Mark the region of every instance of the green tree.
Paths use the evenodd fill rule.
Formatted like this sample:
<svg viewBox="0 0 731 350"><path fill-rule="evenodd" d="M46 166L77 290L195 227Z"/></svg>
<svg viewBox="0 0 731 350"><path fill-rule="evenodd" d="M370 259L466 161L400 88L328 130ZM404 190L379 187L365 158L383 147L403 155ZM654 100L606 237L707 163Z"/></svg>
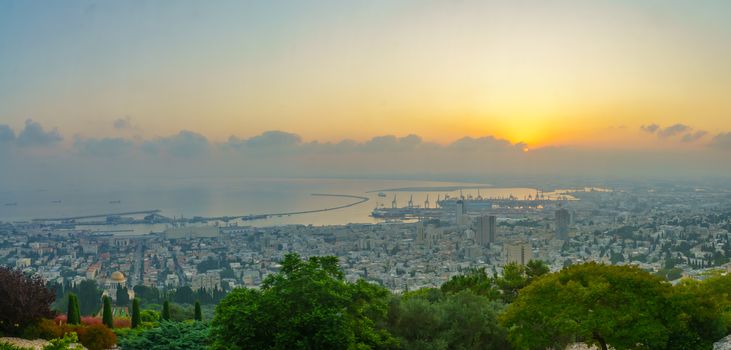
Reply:
<svg viewBox="0 0 731 350"><path fill-rule="evenodd" d="M728 319L724 314L724 310L728 310L731 305L725 298L728 292L721 292L714 290L715 281L699 281L687 279L682 281L673 288L671 299L674 310L679 315L678 322L669 340L668 349L712 349L713 343L728 334Z"/></svg>
<svg viewBox="0 0 731 350"><path fill-rule="evenodd" d="M500 296L500 291L497 287L493 278L489 276L484 268L469 270L467 273L455 276L451 278L440 287L441 291L445 293L457 293L466 290L471 290L473 293L487 297L492 300L497 300Z"/></svg>
<svg viewBox="0 0 731 350"><path fill-rule="evenodd" d="M171 302L169 305L169 311L170 317L169 321L178 322L188 321L194 319L194 305L179 304Z"/></svg>
<svg viewBox="0 0 731 350"><path fill-rule="evenodd" d="M73 325L80 324L80 312L79 303L76 295L70 292L68 296L67 315L67 323Z"/></svg>
<svg viewBox="0 0 731 350"><path fill-rule="evenodd" d="M512 303L518 295L518 292L539 277L549 273L548 267L541 260L530 260L525 266L515 263L509 263L504 266L502 276L497 276L494 283L498 286L501 291L501 298L506 303Z"/></svg>
<svg viewBox="0 0 731 350"><path fill-rule="evenodd" d="M109 297L104 295L103 300L103 315L102 320L104 325L111 329L113 328L113 316L112 312L111 301Z"/></svg>
<svg viewBox="0 0 731 350"><path fill-rule="evenodd" d="M194 320L197 321L202 321L202 315L201 306L199 302L197 300L195 303Z"/></svg>
<svg viewBox="0 0 731 350"><path fill-rule="evenodd" d="M570 266L558 273L546 275L523 289L515 301L502 316L503 323L510 331L511 342L519 349L532 349L559 348L577 340L597 345L606 350L610 346L618 350L639 348L662 349L666 347L673 331L681 329L677 322L677 315L669 298L671 287L668 283L636 267L602 265L594 263Z"/></svg>
<svg viewBox="0 0 731 350"><path fill-rule="evenodd" d="M140 325L141 321L139 299L135 298L134 297L132 304L132 309L131 326L132 328L136 328Z"/></svg>
<svg viewBox="0 0 731 350"><path fill-rule="evenodd" d="M165 300L163 304L163 306L161 316L162 320L169 321L170 319L170 305L168 300Z"/></svg>
<svg viewBox="0 0 731 350"><path fill-rule="evenodd" d="M95 315L102 306L101 300L102 292L98 287L96 280L84 280L77 285L74 289L76 292L79 303L81 315Z"/></svg>
<svg viewBox="0 0 731 350"><path fill-rule="evenodd" d="M526 271L524 266L516 263L509 263L504 266L502 276L497 277L495 283L500 287L502 299L507 303L512 303L518 295L518 291L526 286L529 281L526 275Z"/></svg>
<svg viewBox="0 0 731 350"><path fill-rule="evenodd" d="M498 323L498 314L503 308L502 304L474 294L469 291L465 291L448 297L439 304L440 313L443 317L444 329L440 337L449 345L449 349L510 349L507 337L507 331Z"/></svg>
<svg viewBox="0 0 731 350"><path fill-rule="evenodd" d="M161 301L160 291L156 288L142 285L138 285L133 288L135 293L135 297L139 298L142 306L148 303L155 304L159 304Z"/></svg>
<svg viewBox="0 0 731 350"><path fill-rule="evenodd" d="M116 305L123 307L127 307L129 305L130 301L128 291L126 287L118 287L116 291Z"/></svg>
<svg viewBox="0 0 731 350"><path fill-rule="evenodd" d="M260 290L241 288L234 290L225 297L217 307L211 330L214 348L221 349L321 349L368 348L380 349L397 347L396 341L385 328L388 306L389 291L361 280L356 283L347 283L335 257L312 257L305 261L295 254L287 254L284 259L280 273L269 275L264 281Z"/></svg>
<svg viewBox="0 0 731 350"><path fill-rule="evenodd" d="M194 297L195 293L192 290L190 286L185 286L177 288L171 297L173 302L181 304L191 304L195 301Z"/></svg>
<svg viewBox="0 0 731 350"><path fill-rule="evenodd" d="M526 275L529 283L537 278L546 274L550 271L547 265L543 261L539 260L531 260L526 264L525 271Z"/></svg>
<svg viewBox="0 0 731 350"><path fill-rule="evenodd" d="M444 294L442 298L429 300L429 293L422 293L405 296L397 302L395 316L391 318L389 323L392 333L399 338L403 349L509 349L506 330L499 324L497 315L503 308L502 304L476 294L468 288L453 294Z"/></svg>

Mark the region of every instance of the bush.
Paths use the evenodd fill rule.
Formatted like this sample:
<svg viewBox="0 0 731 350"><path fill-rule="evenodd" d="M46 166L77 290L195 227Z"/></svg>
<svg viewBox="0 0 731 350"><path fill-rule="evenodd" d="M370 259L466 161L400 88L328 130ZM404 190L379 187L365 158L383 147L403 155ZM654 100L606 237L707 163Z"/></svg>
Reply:
<svg viewBox="0 0 731 350"><path fill-rule="evenodd" d="M64 327L49 319L43 319L36 323L26 328L22 333L22 337L26 339L40 339L38 338L49 340L57 338L61 338L64 334Z"/></svg>
<svg viewBox="0 0 731 350"><path fill-rule="evenodd" d="M140 316L141 322L146 323L152 323L160 321L160 315L161 314L156 311L152 310L143 310L140 312Z"/></svg>
<svg viewBox="0 0 731 350"><path fill-rule="evenodd" d="M116 336L114 332L104 325L98 324L100 325L93 325L86 327L78 327L76 330L80 343L90 350L102 350L111 348L112 346L116 344Z"/></svg>
<svg viewBox="0 0 731 350"><path fill-rule="evenodd" d="M63 325L67 323L67 315L63 314L58 314L54 319L54 321L56 324Z"/></svg>
<svg viewBox="0 0 731 350"><path fill-rule="evenodd" d="M81 324L88 326L95 325L101 325L102 323L102 319L98 317L90 316L85 316L81 318Z"/></svg>
<svg viewBox="0 0 731 350"><path fill-rule="evenodd" d="M203 322L171 322L163 321L159 327L150 328L146 329L142 328L132 329L128 332L120 333L119 345L121 349L130 350L154 350L181 349L200 350L207 349L208 345L209 327L207 323Z"/></svg>
<svg viewBox="0 0 731 350"><path fill-rule="evenodd" d="M19 335L26 328L44 318L51 318L55 316L49 307L55 299L55 293L47 288L44 280L39 275L30 276L18 269L12 269L0 266L0 311L0 333L11 335Z"/></svg>
<svg viewBox="0 0 731 350"><path fill-rule="evenodd" d="M24 348L20 347L10 344L2 342L0 342L0 350L33 350L29 348Z"/></svg>
<svg viewBox="0 0 731 350"><path fill-rule="evenodd" d="M131 328L131 320L128 318L115 318L113 322L115 330L117 328Z"/></svg>
<svg viewBox="0 0 731 350"><path fill-rule="evenodd" d="M63 338L58 338L50 340L50 344L46 345L42 350L67 350L71 349L70 345L73 343L77 343L78 339L77 334L72 332L63 336Z"/></svg>

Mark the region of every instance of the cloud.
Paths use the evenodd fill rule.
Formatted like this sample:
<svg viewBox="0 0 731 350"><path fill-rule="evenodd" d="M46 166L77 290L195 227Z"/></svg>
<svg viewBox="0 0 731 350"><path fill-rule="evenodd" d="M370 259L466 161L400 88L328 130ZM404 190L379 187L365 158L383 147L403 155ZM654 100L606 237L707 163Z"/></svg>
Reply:
<svg viewBox="0 0 731 350"><path fill-rule="evenodd" d="M671 138L682 135L679 140L682 142L688 143L697 141L707 135L707 131L701 130L693 132L693 128L689 125L678 123L672 125L664 128L657 124L653 123L648 125L643 125L639 128L646 133L655 134L660 138L665 139Z"/></svg>
<svg viewBox="0 0 731 350"><path fill-rule="evenodd" d="M123 118L119 118L113 121L113 127L118 130L136 130L137 128L132 125L131 118L127 116Z"/></svg>
<svg viewBox="0 0 731 350"><path fill-rule="evenodd" d="M168 137L160 138L143 143L142 150L150 154L168 154L176 157L189 158L199 156L208 152L210 145L206 137L198 133L186 130L182 130L178 134Z"/></svg>
<svg viewBox="0 0 731 350"><path fill-rule="evenodd" d="M682 142L693 142L698 140L702 138L706 135L707 135L707 131L700 130L693 133L688 133L684 135L681 139Z"/></svg>
<svg viewBox="0 0 731 350"><path fill-rule="evenodd" d="M710 146L717 149L726 150L731 150L731 132L726 132L728 133L721 133L715 136L711 141L709 145Z"/></svg>
<svg viewBox="0 0 731 350"><path fill-rule="evenodd" d="M385 134L361 142L348 139L337 142L304 141L300 135L283 131L269 131L248 138L232 136L227 142L216 143L195 132L184 130L176 134L150 139L96 135L91 138L76 137L71 149L59 147L39 150L0 146L0 164L6 165L0 173L0 187L13 188L20 185L30 188L64 186L66 182L83 185L96 182L126 184L149 181L153 185L171 176L211 176L240 176L265 177L278 176L305 177L410 178L452 180L504 178L514 182L515 175L528 174L527 178L536 179L546 176L598 176L604 178L629 176L670 177L717 176L731 171L731 164L724 161L722 152L713 152L711 148L675 147L667 150L617 149L595 149L579 147L542 147L525 151L526 143L515 143L490 135L479 137L464 137L447 144L432 143L417 135L398 136ZM711 147L731 151L731 132L711 137L701 131L688 131L677 135L672 140L709 138ZM0 133L8 146L17 144L18 138L11 128L0 125Z"/></svg>
<svg viewBox="0 0 731 350"><path fill-rule="evenodd" d="M497 138L493 136L486 136L477 138L465 137L447 145L441 145L424 141L419 135L411 134L401 137L393 135L376 136L362 142L346 139L336 143L323 143L316 141L304 143L299 135L282 131L268 131L248 139L231 136L223 146L243 150L247 149L261 152L286 150L300 154L329 154L362 153L416 152L427 153L434 151L480 151L484 152L524 150L528 145L524 143L512 143L507 140Z"/></svg>
<svg viewBox="0 0 731 350"><path fill-rule="evenodd" d="M55 128L53 130L46 132L40 124L29 119L27 119L23 130L18 135L17 140L18 146L29 147L37 147L54 146L64 139L62 137Z"/></svg>
<svg viewBox="0 0 731 350"><path fill-rule="evenodd" d="M674 124L674 125L661 129L657 132L658 136L662 138L666 138L674 136L682 133L691 131L693 129L687 125L683 124Z"/></svg>
<svg viewBox="0 0 731 350"><path fill-rule="evenodd" d="M413 150L420 146L423 142L421 137L417 135L411 134L404 137L397 137L393 135L387 135L374 137L371 139L357 146L359 150L368 152L391 151L400 151Z"/></svg>
<svg viewBox="0 0 731 350"><path fill-rule="evenodd" d="M233 146L238 148L245 147L256 149L275 149L290 148L298 145L303 141L299 135L282 131L275 130L273 131L267 131L259 135L246 139L240 139L234 136L230 136L228 143Z"/></svg>
<svg viewBox="0 0 731 350"><path fill-rule="evenodd" d="M481 138L465 137L460 139L448 145L448 148L464 151L490 151L513 150L522 150L528 145L524 143L519 143L513 144L509 141L502 139L495 138L494 136L479 137Z"/></svg>
<svg viewBox="0 0 731 350"><path fill-rule="evenodd" d="M86 139L78 138L75 140L74 147L83 155L88 155L102 157L116 157L127 153L133 149L134 145L131 141L121 138L103 138L99 139L95 138L88 138Z"/></svg>
<svg viewBox="0 0 731 350"><path fill-rule="evenodd" d="M11 142L15 141L15 133L13 129L12 129L7 125L2 124L1 126L0 124L0 144L5 143Z"/></svg>
<svg viewBox="0 0 731 350"><path fill-rule="evenodd" d="M641 130L649 133L655 133L660 127L659 125L652 123L654 124L647 125L643 125L641 126Z"/></svg>

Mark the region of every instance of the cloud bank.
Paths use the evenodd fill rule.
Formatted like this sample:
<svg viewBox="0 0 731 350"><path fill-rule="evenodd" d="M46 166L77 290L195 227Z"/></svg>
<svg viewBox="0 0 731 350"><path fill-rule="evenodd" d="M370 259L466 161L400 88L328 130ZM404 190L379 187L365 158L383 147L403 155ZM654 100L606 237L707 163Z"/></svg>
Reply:
<svg viewBox="0 0 731 350"><path fill-rule="evenodd" d="M687 124L678 123L665 127L664 128L657 124L653 123L648 125L642 125L640 128L641 131L651 134L655 134L659 139L671 139L675 138L682 142L687 143L695 142L705 137L709 132L702 130L692 131L695 129Z"/></svg>
<svg viewBox="0 0 731 350"><path fill-rule="evenodd" d="M41 147L54 146L61 142L63 138L55 128L49 131L45 131L43 127L38 123L28 118L25 123L25 127L20 132L15 140L18 146L25 147Z"/></svg>
<svg viewBox="0 0 731 350"><path fill-rule="evenodd" d="M727 132L729 133L722 133L715 136L712 140L710 144L711 147L718 149L727 150L731 150L731 132ZM729 161L727 158L725 161Z"/></svg>
<svg viewBox="0 0 731 350"><path fill-rule="evenodd" d="M156 186L172 178L216 176L249 177L391 177L454 180L468 178L490 182L497 176L529 175L537 177L548 175L564 178L583 177L726 177L731 170L731 132L714 135L705 147L669 150L593 150L575 147L546 147L534 149L523 143L515 143L489 135L481 137L464 137L447 144L429 142L417 135L381 135L362 141L348 139L337 142L306 141L298 134L276 130L249 137L230 136L225 142L214 142L198 132L184 130L172 135L145 139L120 137L75 137L69 146L62 143L63 138L56 129L46 128L29 119L23 128L17 132L6 125L0 125L0 163L5 171L0 172L0 190L16 188L50 188L72 184L87 186L104 186L115 183L137 183L141 181L153 181ZM679 142L697 142L707 136L707 132L682 124L664 127L654 124L642 127L643 131L665 140L671 138Z"/></svg>

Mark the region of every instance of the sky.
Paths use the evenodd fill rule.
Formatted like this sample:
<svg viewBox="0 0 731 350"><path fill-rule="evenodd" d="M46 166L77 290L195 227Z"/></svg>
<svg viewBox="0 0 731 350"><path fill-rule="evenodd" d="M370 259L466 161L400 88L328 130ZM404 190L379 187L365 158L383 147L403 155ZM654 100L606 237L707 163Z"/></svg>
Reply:
<svg viewBox="0 0 731 350"><path fill-rule="evenodd" d="M351 1L71 1L0 0L0 159L15 170L0 176L7 183L29 183L38 172L62 168L69 179L103 162L128 165L150 162L145 171L164 174L166 169L148 170L161 163L203 164L220 173L251 174L248 163L257 162L257 175L286 169L311 175L379 173L522 172L600 172L665 174L669 171L696 176L728 176L731 143L731 2L722 0L471 1L387 0Z"/></svg>

